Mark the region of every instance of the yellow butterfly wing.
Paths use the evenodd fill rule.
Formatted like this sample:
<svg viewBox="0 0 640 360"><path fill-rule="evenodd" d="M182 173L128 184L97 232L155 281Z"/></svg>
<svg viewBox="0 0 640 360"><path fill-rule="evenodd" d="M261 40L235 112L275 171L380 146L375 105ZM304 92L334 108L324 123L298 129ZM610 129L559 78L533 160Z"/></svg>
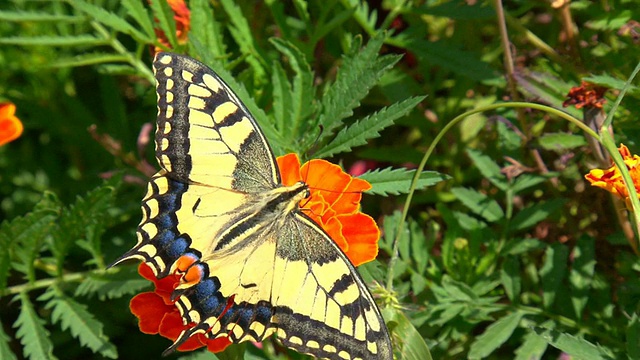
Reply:
<svg viewBox="0 0 640 360"><path fill-rule="evenodd" d="M201 333L210 338L226 336L234 342L262 340L275 333L284 345L317 357L333 359L392 359L391 341L383 319L370 293L350 262L329 236L298 208L299 201L308 196L309 189L303 182L286 188L280 184L280 174L267 141L251 115L224 82L206 66L188 57L160 52L154 61L158 98L158 126L156 134L156 155L162 169L151 179L143 204L143 218L139 226L137 244L115 263L136 257L147 263L159 278L175 271L176 261L183 255L192 256L202 276L199 282L179 287L173 294L185 324L195 323L194 327L184 331L168 351L173 350L192 335Z"/></svg>

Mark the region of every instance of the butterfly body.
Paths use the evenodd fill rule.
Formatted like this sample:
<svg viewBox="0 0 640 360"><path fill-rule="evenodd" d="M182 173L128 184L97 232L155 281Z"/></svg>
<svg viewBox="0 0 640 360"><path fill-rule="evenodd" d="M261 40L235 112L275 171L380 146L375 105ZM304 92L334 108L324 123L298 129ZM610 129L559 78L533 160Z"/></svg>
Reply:
<svg viewBox="0 0 640 360"><path fill-rule="evenodd" d="M323 229L300 210L299 202L309 196L309 188L303 181L290 186L282 185L279 171L268 143L254 119L236 96L212 70L192 58L160 52L154 61L158 99L158 125L156 133L156 154L161 170L151 178L142 204L143 218L137 230L138 243L115 263L135 257L147 263L159 279L176 272L184 274L172 296L185 324L196 324L183 332L167 351L172 351L194 334L203 334L209 338L228 336L232 342L260 341L274 334L287 347L322 358L337 359L392 359L391 342L383 319L365 285L345 255Z"/></svg>

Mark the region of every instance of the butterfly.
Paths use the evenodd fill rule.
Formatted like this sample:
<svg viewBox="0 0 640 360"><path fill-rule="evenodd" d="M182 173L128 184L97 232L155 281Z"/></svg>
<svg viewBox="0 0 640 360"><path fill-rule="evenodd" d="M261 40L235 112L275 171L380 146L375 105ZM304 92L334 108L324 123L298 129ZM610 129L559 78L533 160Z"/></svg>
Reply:
<svg viewBox="0 0 640 360"><path fill-rule="evenodd" d="M176 273L183 274L181 282L171 295L185 323L196 325L183 331L165 353L172 351L194 334L202 334L211 339L226 336L233 342L261 341L274 334L282 344L299 352L330 359L393 359L391 340L383 318L364 282L346 256L325 231L300 210L299 202L309 197L310 190L304 182L284 186L270 145L253 117L227 84L205 65L187 56L161 52L156 55L153 65L157 83L158 111L155 154L161 169L150 180L142 205L143 217L137 231L137 244L116 261L114 265L129 259L139 259L148 264L157 278Z"/></svg>

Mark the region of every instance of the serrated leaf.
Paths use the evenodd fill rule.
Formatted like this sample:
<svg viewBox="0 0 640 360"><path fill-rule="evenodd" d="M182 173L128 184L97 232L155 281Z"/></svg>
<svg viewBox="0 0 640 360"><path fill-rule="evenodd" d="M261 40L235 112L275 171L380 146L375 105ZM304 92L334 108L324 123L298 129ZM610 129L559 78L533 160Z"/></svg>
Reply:
<svg viewBox="0 0 640 360"><path fill-rule="evenodd" d="M372 185L372 189L368 190L366 193L386 196L391 195L396 195L409 192L411 183L415 174L415 170L386 168L369 171L358 177L367 181ZM450 178L449 176L433 171L423 171L416 185L416 190L420 190L433 185Z"/></svg>
<svg viewBox="0 0 640 360"><path fill-rule="evenodd" d="M566 150L584 146L587 144L585 137L581 135L570 134L564 133L547 133L537 138L541 147L545 149L545 150L558 151Z"/></svg>
<svg viewBox="0 0 640 360"><path fill-rule="evenodd" d="M156 35L155 34L150 14L144 6L142 2L134 0L122 0L122 6L127 9L127 13L136 20L136 21L142 28L148 39L154 39Z"/></svg>
<svg viewBox="0 0 640 360"><path fill-rule="evenodd" d="M103 356L109 358L116 359L118 356L116 347L108 340L103 331L103 324L96 319L92 314L87 311L86 306L78 303L73 299L66 296L57 288L51 288L38 299L46 302L45 309L52 309L51 317L53 323L59 323L63 331L68 329L73 337L79 340L82 345L89 348L95 353L99 353Z"/></svg>
<svg viewBox="0 0 640 360"><path fill-rule="evenodd" d="M99 240L106 226L109 217L108 210L113 206L114 196L114 187L102 185L89 192L83 197L77 197L76 202L63 209L58 224L57 231L53 232L53 236L52 251L58 263L60 270L64 269L62 265L71 245L83 238L87 246L87 250L97 259L101 253Z"/></svg>
<svg viewBox="0 0 640 360"><path fill-rule="evenodd" d="M456 197L459 200L476 215L480 216L489 222L495 223L504 217L504 213L501 207L496 201L481 193L472 189L457 187L450 190Z"/></svg>
<svg viewBox="0 0 640 360"><path fill-rule="evenodd" d="M319 158L326 158L342 152L350 151L354 147L367 144L367 140L379 137L382 130L394 124L395 120L404 116L412 110L412 109L426 97L413 97L400 102L396 103L362 119L349 126L342 129L335 138L316 153L314 155Z"/></svg>
<svg viewBox="0 0 640 360"><path fill-rule="evenodd" d="M44 326L44 320L38 317L31 302L27 293L23 292L18 295L21 304L20 309L20 313L13 327L17 329L16 336L24 347L23 352L24 356L31 359L55 359L53 352L53 344L51 343L49 331Z"/></svg>
<svg viewBox="0 0 640 360"><path fill-rule="evenodd" d="M314 109L313 98L314 100L314 88L313 84L314 76L310 66L302 52L291 43L281 39L273 38L269 40L280 52L286 55L295 74L293 81L293 86L288 88L292 93L286 98L291 102L279 105L284 109L283 119L280 119L281 129L285 138L299 138L309 130L302 125L308 122L304 121L313 113Z"/></svg>
<svg viewBox="0 0 640 360"><path fill-rule="evenodd" d="M272 79L273 95L273 107L276 126L281 132L289 131L286 125L288 117L291 111L288 106L292 101L292 94L293 92L285 71L282 67L279 62L274 62L273 65Z"/></svg>
<svg viewBox="0 0 640 360"><path fill-rule="evenodd" d="M64 57L58 58L47 63L47 67L57 68L66 67L74 67L91 65L102 64L107 64L119 62L127 63L129 60L126 56L117 54L101 53L88 53L72 56L74 57Z"/></svg>
<svg viewBox="0 0 640 360"><path fill-rule="evenodd" d="M153 37L147 36L139 31L121 17L98 6L93 5L88 2L77 0L69 0L69 3L74 7L92 17L96 21L108 26L115 30L129 35L142 42L149 43L154 42Z"/></svg>
<svg viewBox="0 0 640 360"><path fill-rule="evenodd" d="M532 332L528 332L525 336L520 346L515 351L516 356L513 360L540 360L544 354L546 350L548 345L546 340L536 334Z"/></svg>
<svg viewBox="0 0 640 360"><path fill-rule="evenodd" d="M116 272L109 271L101 274L91 274L76 288L74 296L96 296L102 301L115 298L119 298L123 296L140 293L141 291L149 289L151 283L147 280L141 277L137 272L135 267L122 267Z"/></svg>
<svg viewBox="0 0 640 360"><path fill-rule="evenodd" d="M543 303L545 308L550 308L554 302L559 288L566 274L567 268L567 262L569 253L568 249L565 245L558 243L553 243L547 247L547 248L543 265L539 271L542 282L543 298Z"/></svg>
<svg viewBox="0 0 640 360"><path fill-rule="evenodd" d="M178 43L176 29L176 25L174 17L174 13L167 1L151 1L150 4L157 24L164 34L170 45L172 49L173 48L177 47Z"/></svg>
<svg viewBox="0 0 640 360"><path fill-rule="evenodd" d="M520 312L513 312L499 319L492 324L488 326L484 333L478 336L473 342L470 347L469 354L469 359L477 359L486 357L492 353L509 339L518 325L524 314Z"/></svg>
<svg viewBox="0 0 640 360"><path fill-rule="evenodd" d="M35 12L17 11L0 11L0 21L23 22L57 22L61 23L68 22L70 23L75 22L81 22L85 21L85 17L55 14Z"/></svg>
<svg viewBox="0 0 640 360"><path fill-rule="evenodd" d="M403 312L396 308L390 306L383 309L382 313L392 332L396 336L398 336L402 344L396 352L400 354L399 359L412 360L431 360L432 358L429 349L422 336Z"/></svg>
<svg viewBox="0 0 640 360"><path fill-rule="evenodd" d="M563 199L553 199L549 201L544 201L527 207L518 212L511 221L508 228L512 231L520 231L531 227L546 219L556 211L562 207L566 201Z"/></svg>
<svg viewBox="0 0 640 360"><path fill-rule="evenodd" d="M74 36L36 36L24 37L20 36L0 38L0 44L28 46L37 46L41 45L50 46L69 46L73 47L84 46L99 46L107 44L106 40L97 38L90 35L78 35Z"/></svg>
<svg viewBox="0 0 640 360"><path fill-rule="evenodd" d="M11 348L9 345L10 337L6 334L2 325L2 323L0 323L0 359L7 360L15 360L17 359L16 355L12 352Z"/></svg>
<svg viewBox="0 0 640 360"><path fill-rule="evenodd" d="M589 299L589 294L595 271L595 238L583 234L578 240L573 250L573 263L569 277L569 281L571 285L571 299L576 317L578 319L582 318L582 313Z"/></svg>
<svg viewBox="0 0 640 360"><path fill-rule="evenodd" d="M537 327L533 329L537 335L543 338L551 345L577 360L612 360L616 358L608 351L586 340L570 334L560 332L555 330Z"/></svg>
<svg viewBox="0 0 640 360"><path fill-rule="evenodd" d="M30 282L35 281L35 276L34 261L41 250L42 244L46 236L48 236L56 218L55 210L51 209L44 209L32 212L22 217L15 218L9 222L3 224L0 232L2 236L10 239L11 245L15 259L12 265L16 270L22 272ZM0 278L0 284L3 284L6 278L6 273L0 273L5 278ZM4 266L0 266L0 270L5 271Z"/></svg>
<svg viewBox="0 0 640 360"><path fill-rule="evenodd" d="M261 55L261 52L255 44L255 38L251 32L251 28L248 21L235 1L229 0L221 0L220 3L229 17L231 24L228 29L235 41L238 45L243 55L246 56L245 61L250 65L254 72L255 78L263 81L267 79L266 74L267 73L264 67L264 61L265 57Z"/></svg>
<svg viewBox="0 0 640 360"><path fill-rule="evenodd" d="M191 28L189 33L190 45L194 46L193 42L199 43L201 48L206 49L206 52L210 53L209 57L203 57L203 59L211 60L216 59L221 60L227 52L227 50L222 33L223 31L220 22L215 19L213 15L213 11L208 0L193 0L188 3L191 10Z"/></svg>
<svg viewBox="0 0 640 360"><path fill-rule="evenodd" d="M329 86L321 101L322 108L317 123L311 126L315 127L322 124L324 131L320 136L320 141L332 135L345 118L349 117L353 114L353 110L360 105L360 101L364 98L372 87L377 83L384 72L390 68L399 60L398 56L385 55L379 58L378 53L384 40L384 33L377 33L362 50L351 56L347 56L338 71L335 82Z"/></svg>
<svg viewBox="0 0 640 360"><path fill-rule="evenodd" d="M468 149L467 152L468 155L476 167L485 178L489 180L492 184L501 190L505 191L508 189L508 185L506 177L502 174L499 166L489 157L476 150L472 149Z"/></svg>

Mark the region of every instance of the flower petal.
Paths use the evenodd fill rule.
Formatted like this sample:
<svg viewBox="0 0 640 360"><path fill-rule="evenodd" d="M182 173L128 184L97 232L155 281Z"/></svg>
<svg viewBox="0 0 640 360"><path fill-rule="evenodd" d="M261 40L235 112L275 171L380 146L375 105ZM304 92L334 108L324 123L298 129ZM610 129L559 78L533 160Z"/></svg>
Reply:
<svg viewBox="0 0 640 360"><path fill-rule="evenodd" d="M206 343L207 343L207 347L210 352L214 352L215 353L220 352L227 348L231 343L231 342L228 337L224 336L226 337L221 337L214 339L208 339Z"/></svg>
<svg viewBox="0 0 640 360"><path fill-rule="evenodd" d="M22 123L15 115L16 108L14 104L10 103L0 103L0 146L5 144L18 138L22 133L24 129Z"/></svg>
<svg viewBox="0 0 640 360"><path fill-rule="evenodd" d="M291 153L286 155L278 157L277 159L277 164L281 174L281 180L283 185L287 186L291 186L302 180L300 173L300 161L298 157L295 153Z"/></svg>
<svg viewBox="0 0 640 360"><path fill-rule="evenodd" d="M380 236L380 232L374 219L368 215L361 213L351 215L338 217L342 225L342 233L348 240L348 248L345 252L355 267L356 266L371 261L377 257L378 251L378 241Z"/></svg>
<svg viewBox="0 0 640 360"><path fill-rule="evenodd" d="M150 292L146 292L137 295L130 300L130 310L139 320L139 327L142 332L148 334L157 334L165 314L175 308L175 306L167 306L161 297L154 293Z"/></svg>

